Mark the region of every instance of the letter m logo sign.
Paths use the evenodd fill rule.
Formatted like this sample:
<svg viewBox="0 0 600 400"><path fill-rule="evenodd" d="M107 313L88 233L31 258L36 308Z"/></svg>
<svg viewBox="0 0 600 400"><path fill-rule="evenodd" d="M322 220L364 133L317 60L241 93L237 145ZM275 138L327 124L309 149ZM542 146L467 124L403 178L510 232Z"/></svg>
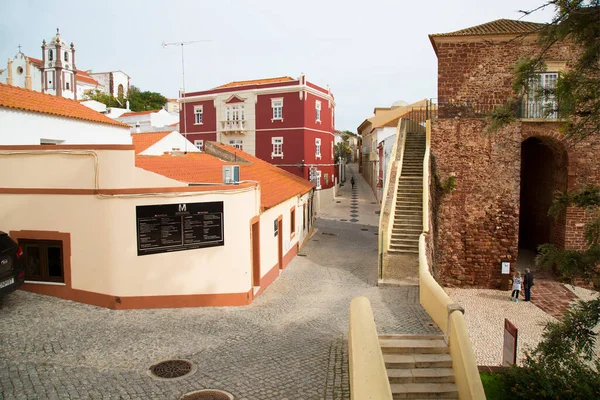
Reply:
<svg viewBox="0 0 600 400"><path fill-rule="evenodd" d="M186 204L179 204L179 212L186 212Z"/></svg>

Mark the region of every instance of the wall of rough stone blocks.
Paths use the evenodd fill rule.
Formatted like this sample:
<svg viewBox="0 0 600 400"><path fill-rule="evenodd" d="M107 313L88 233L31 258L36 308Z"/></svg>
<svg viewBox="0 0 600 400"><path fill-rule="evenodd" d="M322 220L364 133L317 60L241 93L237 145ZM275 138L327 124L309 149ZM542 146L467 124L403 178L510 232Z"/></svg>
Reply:
<svg viewBox="0 0 600 400"><path fill-rule="evenodd" d="M555 152L562 148L568 160L546 165L563 166L567 171L551 171L546 178L548 184L559 184L563 176L567 176L569 189L575 189L586 183L600 184L600 166L593 154L600 152L600 140L590 140L574 145L560 142L559 122L516 122L492 134L485 134L486 123L484 119L462 119L437 119L432 128L431 147L439 180L445 183L450 175L455 175L456 188L440 197L434 222L437 226L436 261L435 269L441 282L448 285L466 285L488 287L499 287L501 279L501 261L515 263L518 252L521 181L521 146L523 141L531 137L539 137L556 147ZM581 210L569 207L563 220L551 223L549 239L557 245L579 250L584 247L583 227L590 217ZM542 209L546 203L540 202Z"/></svg>
<svg viewBox="0 0 600 400"><path fill-rule="evenodd" d="M513 94L512 84L514 76L514 68L520 58L533 56L539 53L540 46L532 35L524 38L487 41L452 43L438 43L437 49L438 65L438 101L441 105L449 101L456 101L460 102L469 101L480 105L503 104L509 96ZM565 61L568 68L575 59L577 52L574 47L567 44L552 46L547 53L546 60L551 61Z"/></svg>

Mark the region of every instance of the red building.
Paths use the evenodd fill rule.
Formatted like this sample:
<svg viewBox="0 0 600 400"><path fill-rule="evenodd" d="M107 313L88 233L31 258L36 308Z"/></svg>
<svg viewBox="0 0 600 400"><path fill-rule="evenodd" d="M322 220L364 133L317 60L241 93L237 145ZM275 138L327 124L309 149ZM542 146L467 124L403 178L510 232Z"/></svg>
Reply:
<svg viewBox="0 0 600 400"><path fill-rule="evenodd" d="M233 146L299 176L314 182L319 190L330 188L335 184L334 179L337 175L334 157L334 116L335 102L331 92L307 81L303 74L297 79L283 77L257 80L233 82L205 91L185 93L180 100L182 104L180 115L180 131L201 150L206 141L215 141Z"/></svg>

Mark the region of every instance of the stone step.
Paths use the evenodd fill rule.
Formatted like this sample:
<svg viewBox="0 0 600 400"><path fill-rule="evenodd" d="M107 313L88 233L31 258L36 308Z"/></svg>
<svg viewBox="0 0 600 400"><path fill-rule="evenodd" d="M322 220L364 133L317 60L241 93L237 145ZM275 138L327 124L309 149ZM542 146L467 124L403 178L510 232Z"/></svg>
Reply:
<svg viewBox="0 0 600 400"><path fill-rule="evenodd" d="M420 368L410 369L404 368L406 369L387 369L387 373L390 384L401 383L454 383L454 376L452 368Z"/></svg>
<svg viewBox="0 0 600 400"><path fill-rule="evenodd" d="M453 383L412 383L408 384L391 384L392 394L392 399L458 399L458 391L456 385Z"/></svg>
<svg viewBox="0 0 600 400"><path fill-rule="evenodd" d="M415 200L417 201L410 201L396 202L396 211L401 210L419 210L419 212L422 208L422 201Z"/></svg>
<svg viewBox="0 0 600 400"><path fill-rule="evenodd" d="M435 353L436 354L444 354L448 353L448 347L443 339L424 340L420 339L380 339L379 341L383 354L404 354L408 353L429 354Z"/></svg>
<svg viewBox="0 0 600 400"><path fill-rule="evenodd" d="M395 234L392 234L391 238L394 243L398 240L403 240L407 239L412 241L416 241L418 242L420 234L412 233L399 233Z"/></svg>
<svg viewBox="0 0 600 400"><path fill-rule="evenodd" d="M422 215L419 211L418 213L398 213L394 214L394 221L395 223L399 223L403 221L410 222L408 221L415 222L422 222Z"/></svg>
<svg viewBox="0 0 600 400"><path fill-rule="evenodd" d="M383 356L386 368L452 368L452 360L450 354L385 354Z"/></svg>
<svg viewBox="0 0 600 400"><path fill-rule="evenodd" d="M401 245L394 245L390 244L390 247L388 251L389 254L419 254L418 246L414 245L415 246Z"/></svg>
<svg viewBox="0 0 600 400"><path fill-rule="evenodd" d="M411 198L403 199L405 198L399 199L397 197L396 205L397 209L399 207L410 208L414 208L416 207L420 209L422 208L422 199L420 198Z"/></svg>
<svg viewBox="0 0 600 400"><path fill-rule="evenodd" d="M422 179L407 179L405 180L400 180L398 186L398 191L402 188L422 188Z"/></svg>
<svg viewBox="0 0 600 400"><path fill-rule="evenodd" d="M419 253L418 249L391 249L386 253L391 254L400 254L398 255L409 254L418 255Z"/></svg>
<svg viewBox="0 0 600 400"><path fill-rule="evenodd" d="M396 229L392 229L392 236L398 234L414 234L418 236L422 233L422 224L415 224L415 226L413 227L406 226L402 228Z"/></svg>
<svg viewBox="0 0 600 400"><path fill-rule="evenodd" d="M412 203L417 204L417 203L422 204L423 200L422 197L422 193L421 195L415 194L411 196L407 194L401 193L402 194L397 194L397 204L403 202L408 202Z"/></svg>
<svg viewBox="0 0 600 400"><path fill-rule="evenodd" d="M422 216L400 216L394 218L393 229L399 229L405 226L408 227L414 227L418 226L421 227L422 225Z"/></svg>

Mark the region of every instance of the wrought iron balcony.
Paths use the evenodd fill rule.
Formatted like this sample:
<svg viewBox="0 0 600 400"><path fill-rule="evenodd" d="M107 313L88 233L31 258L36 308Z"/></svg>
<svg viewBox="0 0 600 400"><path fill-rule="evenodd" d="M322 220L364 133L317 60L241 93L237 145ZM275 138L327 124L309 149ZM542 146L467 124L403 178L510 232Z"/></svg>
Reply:
<svg viewBox="0 0 600 400"><path fill-rule="evenodd" d="M247 128L247 120L225 120L220 122L220 132L224 134L235 134L244 133Z"/></svg>

